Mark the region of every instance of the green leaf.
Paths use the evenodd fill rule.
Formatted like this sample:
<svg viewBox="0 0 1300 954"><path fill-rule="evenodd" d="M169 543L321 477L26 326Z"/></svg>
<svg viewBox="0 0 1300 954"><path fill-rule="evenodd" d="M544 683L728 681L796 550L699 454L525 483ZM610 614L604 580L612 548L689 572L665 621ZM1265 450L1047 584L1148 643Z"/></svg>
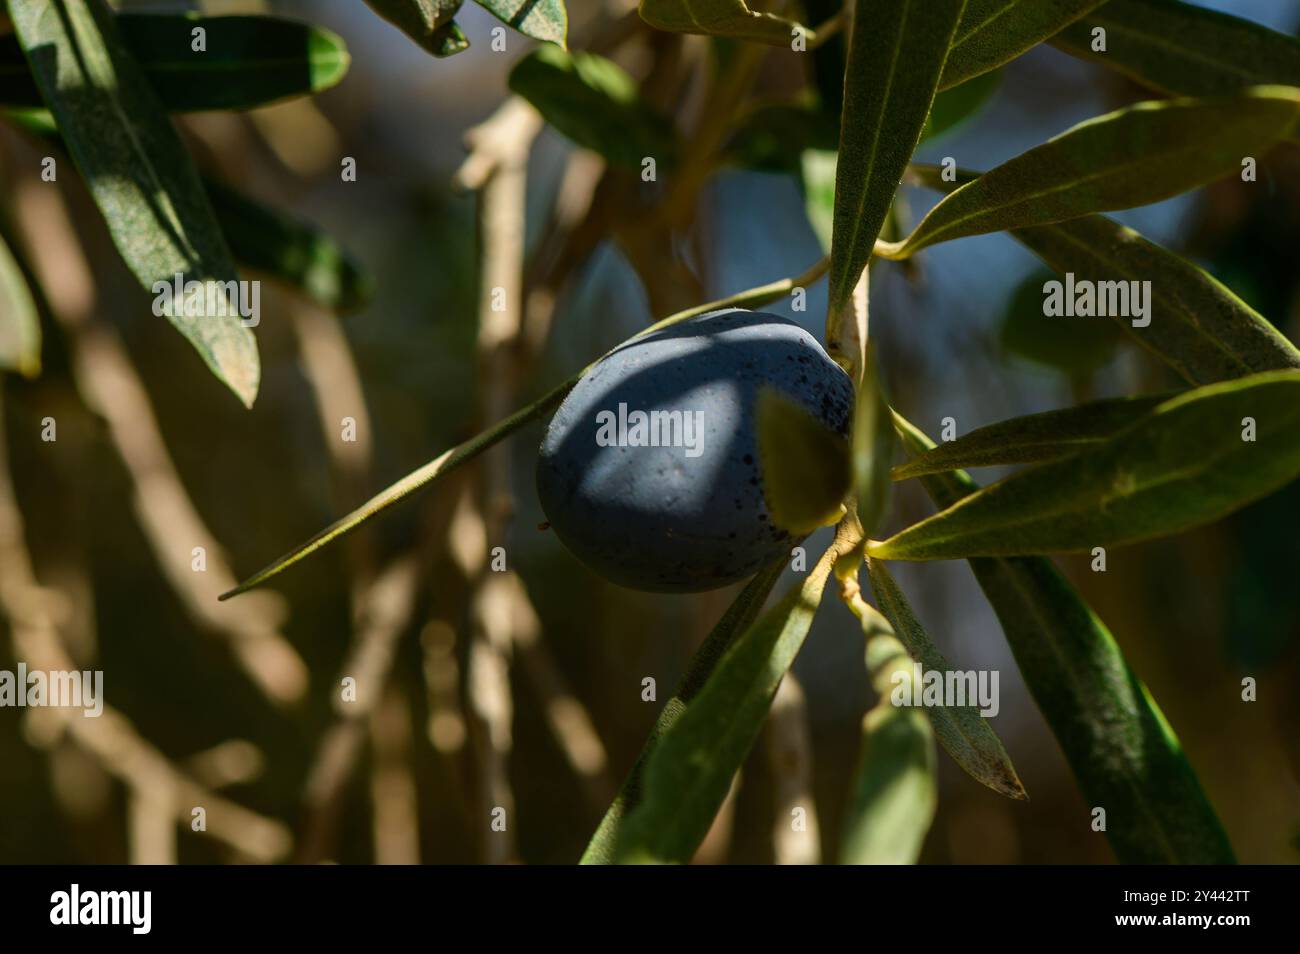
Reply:
<svg viewBox="0 0 1300 954"><path fill-rule="evenodd" d="M969 0L957 30L948 62L939 87L947 89L996 68L1028 51L1100 5L1105 0Z"/></svg>
<svg viewBox="0 0 1300 954"><path fill-rule="evenodd" d="M477 0L478 4L520 33L539 40L552 42L563 48L566 44L567 28L567 13L564 0Z"/></svg>
<svg viewBox="0 0 1300 954"><path fill-rule="evenodd" d="M1113 0L1066 29L1051 40L1056 47L1072 55L1103 64L1151 88L1172 94L1202 96L1226 95L1250 86L1274 84L1300 87L1300 40L1250 21L1175 0ZM1093 51L1093 29L1105 29L1106 51Z"/></svg>
<svg viewBox="0 0 1300 954"><path fill-rule="evenodd" d="M628 816L615 855L620 862L687 863L704 838L731 785L732 779L756 740L778 686L803 643L821 599L823 588L840 551L841 538L815 565L805 579L766 612L731 645L696 698L661 737L646 766L643 800Z"/></svg>
<svg viewBox="0 0 1300 954"><path fill-rule="evenodd" d="M854 413L851 444L853 482L858 518L865 534L872 534L885 513L891 486L890 470L894 452L894 433L889 405L884 398L874 344L868 342L863 380L859 383Z"/></svg>
<svg viewBox="0 0 1300 954"><path fill-rule="evenodd" d="M640 0L639 13L642 19L651 26L664 31L720 36L734 39L755 41L777 46L791 47L795 29L800 28L796 22L770 13L753 11L744 0ZM813 32L803 27L806 37L811 38Z"/></svg>
<svg viewBox="0 0 1300 954"><path fill-rule="evenodd" d="M521 428L557 407L588 371L595 366L593 362L529 404L466 441L448 450L391 485L351 512L221 595L218 599L225 600L259 586L318 550L349 533L399 502L436 482L450 472ZM788 296L794 288L806 287L823 275L827 264L824 259L802 275L783 279L675 313L646 328L628 340L632 340L697 316L728 307L755 308Z"/></svg>
<svg viewBox="0 0 1300 954"><path fill-rule="evenodd" d="M38 312L24 273L5 240L0 234L0 369L14 370L28 378L37 377L41 368L41 332Z"/></svg>
<svg viewBox="0 0 1300 954"><path fill-rule="evenodd" d="M936 761L933 732L925 716L919 708L894 706L890 698L895 686L913 679L913 661L884 618L863 603L855 611L862 617L868 670L878 696L877 705L867 713L863 721L861 750L841 839L841 864L914 864L934 817L937 800Z"/></svg>
<svg viewBox="0 0 1300 954"><path fill-rule="evenodd" d="M451 56L468 48L469 42L453 18L463 4L463 0L365 0L371 9L381 17L396 26L428 52L439 58Z"/></svg>
<svg viewBox="0 0 1300 954"><path fill-rule="evenodd" d="M1059 285L1061 301L1065 300L1070 278L1061 283L1049 269L1036 269L1019 284L1012 294L998 331L998 341L1003 353L1067 375L1073 383L1086 387L1092 375L1112 361L1124 335L1116 321L1100 321L1077 315L1073 318L1067 316L1046 314L1049 285ZM1111 288L1115 289L1117 310L1125 300L1132 300L1131 290L1142 285L1123 287L1113 283L1098 286L1097 299L1109 308Z"/></svg>
<svg viewBox="0 0 1300 954"><path fill-rule="evenodd" d="M194 15L121 14L114 21L125 49L133 56L164 107L173 112L244 109L261 106L287 98L317 93L337 85L351 62L344 42L335 34L322 28L272 16L205 17ZM0 37L0 107L37 108L44 102L28 67L16 36ZM204 30L206 49L196 52L192 30Z"/></svg>
<svg viewBox="0 0 1300 954"><path fill-rule="evenodd" d="M925 707L940 743L953 759L973 778L996 792L1014 799L1027 799L1024 788L1002 744L976 704ZM880 559L868 559L868 570L873 590L880 608L914 660L927 672L949 673L953 667L937 648L914 614L905 597Z"/></svg>
<svg viewBox="0 0 1300 954"><path fill-rule="evenodd" d="M953 34L966 0L857 0L849 48L836 187L832 258L829 282L827 342L840 341L839 326L848 312L855 287L867 263L897 189L924 128Z"/></svg>
<svg viewBox="0 0 1300 954"><path fill-rule="evenodd" d="M1058 459L1105 441L1138 421L1175 395L1161 394L1100 400L1064 409L1022 416L983 427L918 455L893 470L893 479L898 480L965 468L1030 463Z"/></svg>
<svg viewBox="0 0 1300 954"><path fill-rule="evenodd" d="M372 292L370 279L329 235L259 203L218 182L205 179L205 186L219 224L237 261L245 267L271 276L296 289L323 306L337 312L346 312L364 306Z"/></svg>
<svg viewBox="0 0 1300 954"><path fill-rule="evenodd" d="M1233 864L1232 848L1175 735L1152 696L1128 666L1108 629L1046 558L1030 557L1007 559L972 559L970 565L999 619L1026 684L1052 730L1076 776L1088 805L1107 807L1107 837L1120 863ZM923 486L939 507L950 507L979 487L962 471L921 477ZM896 415L899 435L912 453L922 453L935 446L926 436Z"/></svg>
<svg viewBox="0 0 1300 954"><path fill-rule="evenodd" d="M1001 83L1001 71L993 70L952 88L942 90L936 94L927 122L920 139L923 143L936 139L966 122L991 100Z"/></svg>
<svg viewBox="0 0 1300 954"><path fill-rule="evenodd" d="M521 60L510 73L509 88L532 104L552 126L579 145L596 151L612 163L638 168L645 157L655 157L660 164L672 165L677 151L676 136L671 123L641 99L635 81L615 63L596 54L566 51L553 45L543 45Z"/></svg>
<svg viewBox="0 0 1300 954"><path fill-rule="evenodd" d="M1062 223L1012 231L1013 236L1061 274L1073 273L1076 281L1149 281L1151 324L1137 328L1129 318L1115 316L1126 333L1193 384L1207 384L1261 371L1300 368L1300 350L1233 292L1202 269L1105 216L1090 216Z"/></svg>
<svg viewBox="0 0 1300 954"><path fill-rule="evenodd" d="M1215 278L1189 261L1151 242L1132 229L1104 216L1090 216L1050 225L1013 230L1009 233L1062 275L1073 273L1078 281L1150 281L1150 325L1135 328L1130 318L1114 316L1123 330L1193 384L1208 384L1262 371L1300 368L1300 351L1264 318ZM911 171L918 182L937 191L951 192L956 186L941 179L938 167L914 164ZM976 180L978 175L967 171L957 171L957 184Z"/></svg>
<svg viewBox="0 0 1300 954"><path fill-rule="evenodd" d="M123 259L144 288L155 291L155 283L173 283L177 274L201 283L237 281L234 264L189 156L143 74L117 37L111 13L101 0L70 0L56 5L38 0L8 0L9 10L34 75ZM238 315L185 316L174 302L166 317L195 347L213 372L249 407L254 402L261 373L254 335Z"/></svg>
<svg viewBox="0 0 1300 954"><path fill-rule="evenodd" d="M1240 170L1242 156L1259 156L1288 135L1300 116L1300 90L1287 87L1257 87L1234 96L1141 103L1083 123L976 178L943 198L903 242L877 244L876 253L889 258L904 258L929 245L966 236L1048 224L1103 211L1145 205L1188 191Z"/></svg>
<svg viewBox="0 0 1300 954"><path fill-rule="evenodd" d="M757 406L758 442L764 496L774 524L800 537L839 519L843 500L850 487L849 447L845 438L826 427L811 413L773 388L765 387L760 390Z"/></svg>
<svg viewBox="0 0 1300 954"><path fill-rule="evenodd" d="M762 570L750 580L693 656L685 674L664 706L634 765L613 802L607 810L581 859L581 864L608 864L613 862L625 817L641 802L645 767L663 736L695 699L717 666L718 662L737 637L749 629L756 619L773 587L785 567L785 560L780 560Z"/></svg>
<svg viewBox="0 0 1300 954"><path fill-rule="evenodd" d="M958 504L869 547L868 553L882 559L922 560L1082 551L1126 544L1176 533L1214 520L1281 487L1300 474L1300 371L1268 372L1185 392L1162 404L1130 428L1075 455L1022 471L964 499ZM1255 432L1247 440L1247 417Z"/></svg>

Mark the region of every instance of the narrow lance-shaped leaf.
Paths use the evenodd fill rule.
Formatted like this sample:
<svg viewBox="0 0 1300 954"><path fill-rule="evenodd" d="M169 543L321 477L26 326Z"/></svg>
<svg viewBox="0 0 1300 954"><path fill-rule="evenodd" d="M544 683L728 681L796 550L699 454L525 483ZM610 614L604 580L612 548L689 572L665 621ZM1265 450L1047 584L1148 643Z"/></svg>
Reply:
<svg viewBox="0 0 1300 954"><path fill-rule="evenodd" d="M856 373L858 356L843 353L854 290L866 266L901 180L924 128L953 35L966 0L857 0L850 37L837 172L826 338L832 357Z"/></svg>
<svg viewBox="0 0 1300 954"><path fill-rule="evenodd" d="M850 487L849 443L844 437L829 429L808 411L773 388L760 389L757 407L758 443L765 499L775 525L797 535L805 535L822 526L836 521L841 513L841 504Z"/></svg>
<svg viewBox="0 0 1300 954"><path fill-rule="evenodd" d="M577 144L596 151L612 163L637 168L646 157L654 157L662 165L672 165L677 150L676 137L671 123L641 98L634 80L616 63L595 54L566 51L553 45L543 45L519 62L510 73L509 88L532 104L550 124Z"/></svg>
<svg viewBox="0 0 1300 954"><path fill-rule="evenodd" d="M459 466L529 423L557 407L592 365L588 365L536 400L466 441L446 451L388 487L354 510L240 583L237 587L221 595L223 600L255 588L325 546L349 533L399 502L434 483ZM633 336L631 340L708 312L728 307L759 307L787 296L795 288L807 287L824 273L827 263L824 259L802 275L777 281L687 309L667 317Z"/></svg>
<svg viewBox="0 0 1300 954"><path fill-rule="evenodd" d="M1234 862L1232 848L1173 731L1147 689L1130 670L1108 629L1046 558L1028 557L1007 559L972 558L970 566L1001 623L1024 680L1070 764L1088 805L1107 807L1106 836L1121 863L1221 864ZM949 507L979 488L964 472L949 472L920 478L924 488L939 507ZM911 453L923 453L935 444L901 417L894 417L899 434Z"/></svg>
<svg viewBox="0 0 1300 954"><path fill-rule="evenodd" d="M642 802L627 818L616 856L620 862L688 863L708 831L740 767L759 734L778 685L800 649L810 627L834 562L857 542L843 524L836 541L804 578L730 646L689 708L664 733L646 765Z"/></svg>
<svg viewBox="0 0 1300 954"><path fill-rule="evenodd" d="M350 60L344 41L328 29L273 16L202 17L197 15L121 14L114 21L122 42L133 57L165 108L173 112L250 109L290 97L315 94L335 86L347 71ZM38 108L44 103L15 36L0 37L0 107ZM195 30L202 30L203 49L195 49Z"/></svg>
<svg viewBox="0 0 1300 954"><path fill-rule="evenodd" d="M796 22L771 13L753 10L744 0L640 0L639 13L644 21L657 29L668 31L721 36L732 39L749 40L780 46L791 47L795 29L801 29ZM802 28L805 35L811 36L811 31Z"/></svg>
<svg viewBox="0 0 1300 954"><path fill-rule="evenodd" d="M956 32L951 53L940 83L941 88L948 89L989 71L1021 55L1102 4L1105 0L969 0Z"/></svg>
<svg viewBox="0 0 1300 954"><path fill-rule="evenodd" d="M1274 84L1300 87L1300 40L1250 21L1176 0L1113 0L1052 38L1053 45L1068 53L1112 68L1151 88L1172 94L1202 96L1225 95L1250 86ZM1104 29L1104 50L1096 48L1100 39L1093 31Z"/></svg>
<svg viewBox="0 0 1300 954"><path fill-rule="evenodd" d="M562 47L566 46L567 28L567 12L564 0L477 0L478 4L516 30L532 38L557 44Z"/></svg>
<svg viewBox="0 0 1300 954"><path fill-rule="evenodd" d="M370 279L337 243L327 234L257 202L213 180L204 181L219 224L237 261L244 266L282 281L325 307L338 312L346 312L362 306L372 293Z"/></svg>
<svg viewBox="0 0 1300 954"><path fill-rule="evenodd" d="M895 706L890 699L896 688L913 680L913 661L885 619L859 597L849 605L860 618L866 641L866 663L879 700L863 719L861 751L843 827L840 862L847 864L913 864L917 860L934 815L937 801L936 760L933 732L921 708ZM912 685L911 692L921 692L921 687Z"/></svg>
<svg viewBox="0 0 1300 954"><path fill-rule="evenodd" d="M1142 237L1139 233L1105 216L1090 216L1047 226L1013 230L1010 234L1062 275L1073 274L1075 281L1094 281L1099 288L1117 287L1114 283L1137 283L1148 291L1148 316L1142 319L1113 315L1127 334L1193 384L1208 384L1262 371L1300 368L1300 350L1263 317L1214 277L1187 260Z"/></svg>
<svg viewBox="0 0 1300 954"><path fill-rule="evenodd" d="M237 280L235 268L193 164L147 81L116 35L112 15L101 0L69 0L58 5L35 0L8 0L11 16L37 82L124 260L143 287L155 293L157 284L173 285L178 275L207 289L228 288ZM255 339L232 302L219 302L225 314L185 315L184 303L172 297L164 310L169 320L194 346L216 376L250 407L258 391L260 368Z"/></svg>
<svg viewBox="0 0 1300 954"><path fill-rule="evenodd" d="M323 306L338 312L345 312L362 306L372 294L371 279L329 235L276 210L267 207L214 180L204 178L203 183L218 223L236 261L242 266L270 276L296 289ZM9 111L6 116L33 135L66 149L52 116L45 110Z"/></svg>
<svg viewBox="0 0 1300 954"><path fill-rule="evenodd" d="M1164 394L1099 400L1069 408L1023 416L982 427L916 456L893 471L893 479L898 480L958 469L1039 462L1064 457L1101 442L1132 425L1174 395Z"/></svg>
<svg viewBox="0 0 1300 954"><path fill-rule="evenodd" d="M997 792L1012 799L1026 799L1025 790L1004 747L975 701L962 705L929 706L925 708L940 743L948 753L971 777ZM933 643L915 615L902 592L879 559L868 559L868 569L873 591L880 608L916 663L926 672L949 673L953 667Z"/></svg>
<svg viewBox="0 0 1300 954"><path fill-rule="evenodd" d="M1097 289L1120 288L1119 283L1148 283L1148 321L1112 311L1112 316L1129 335L1193 384L1206 384L1263 371L1300 368L1300 351L1262 316L1204 270L1108 217L1095 215L1044 226L1012 230L1010 234L1061 274L1096 283ZM910 171L919 183L946 193L979 176L959 169L955 184L943 181L936 166L914 165Z"/></svg>
<svg viewBox="0 0 1300 954"><path fill-rule="evenodd" d="M463 0L366 0L367 4L381 17L396 26L428 52L439 58L454 55L468 48L470 42L453 18L463 4Z"/></svg>
<svg viewBox="0 0 1300 954"><path fill-rule="evenodd" d="M27 284L27 278L5 240L5 236L0 233L0 370L14 370L26 377L35 377L41 370L41 338L39 317L35 302Z"/></svg>
<svg viewBox="0 0 1300 954"><path fill-rule="evenodd" d="M1148 204L1188 191L1240 170L1242 156L1260 156L1291 132L1300 117L1300 89L1285 87L1257 87L1233 96L1141 103L1083 123L993 169L941 199L907 238L897 243L877 243L876 253L889 258L904 258L929 245L966 236L1048 224L1099 212Z"/></svg>
<svg viewBox="0 0 1300 954"><path fill-rule="evenodd" d="M870 544L868 552L882 559L922 560L1082 551L1137 542L1182 531L1212 521L1279 488L1300 474L1300 371L1268 372L1188 391L1165 402L1128 429L1077 454L1021 471L902 531L883 542Z"/></svg>
<svg viewBox="0 0 1300 954"><path fill-rule="evenodd" d="M750 580L693 656L687 671L663 708L633 767L612 804L608 808L581 859L581 864L607 864L613 862L624 819L641 801L645 766L662 737L693 701L710 677L727 648L753 624L785 565L784 561L778 561L760 572Z"/></svg>

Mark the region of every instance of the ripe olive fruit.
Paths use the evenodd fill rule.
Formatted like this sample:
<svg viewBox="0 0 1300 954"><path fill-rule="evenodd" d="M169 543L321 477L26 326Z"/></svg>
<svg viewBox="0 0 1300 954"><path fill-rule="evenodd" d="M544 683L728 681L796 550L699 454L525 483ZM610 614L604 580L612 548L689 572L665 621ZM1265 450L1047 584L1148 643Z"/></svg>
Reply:
<svg viewBox="0 0 1300 954"><path fill-rule="evenodd" d="M599 361L576 385L551 420L538 456L536 482L543 511L564 545L594 572L613 582L635 589L684 592L712 589L744 578L790 551L796 538L773 524L765 499L756 421L759 388L769 386L802 407L833 431L847 437L854 399L850 379L812 336L788 318L729 308L700 316L626 343Z"/></svg>

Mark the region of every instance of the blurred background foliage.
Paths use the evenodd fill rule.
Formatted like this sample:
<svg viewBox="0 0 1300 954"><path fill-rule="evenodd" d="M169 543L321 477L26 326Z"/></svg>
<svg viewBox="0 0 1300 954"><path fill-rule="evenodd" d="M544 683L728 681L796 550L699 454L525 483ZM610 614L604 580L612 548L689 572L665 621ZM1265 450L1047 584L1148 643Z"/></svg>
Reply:
<svg viewBox="0 0 1300 954"><path fill-rule="evenodd" d="M544 530L531 479L540 423L511 439L512 520L462 520L468 476L377 521L354 544L326 550L274 581L283 599L194 607L143 526L142 496L165 522L175 483L148 450L154 424L130 402L136 375L184 493L239 576L248 573L481 426L475 198L453 187L467 132L502 105L510 67L536 43L510 32L504 54L489 48L494 18L470 4L457 17L471 49L437 61L355 0L211 0L201 4L119 3L120 8L280 14L327 26L345 38L353 63L341 85L318 96L251 111L176 117L203 170L334 235L374 277L369 305L337 319L267 281L257 333L264 378L255 409L246 412L151 313L70 165L59 179L59 201L38 198L39 144L0 124L0 208L17 220L56 310L82 311L120 337L135 373L114 370L112 349L76 347L68 323L47 327L40 378L3 378L8 459L37 577L76 666L104 670L107 699L175 768L274 823L251 840L158 834L147 794L112 774L110 763L36 714L0 708L0 862L98 862L167 857L191 863L287 858L349 862L574 862L652 726L660 705L642 700L642 678L654 677L662 703L731 592L669 597L621 590L589 574ZM1112 552L1104 575L1075 558L1061 565L1102 617L1174 726L1242 862L1300 861L1300 486L1296 483L1207 530ZM895 405L931 433L952 416L961 430L1083 399L1176 388L1173 376L1105 324L1025 323L1048 276L1026 250L1002 233L934 247L906 269L885 261L872 270L872 327ZM667 311L799 272L821 255L796 175L758 159L710 178L668 247L633 249L608 237L656 195L612 174L547 128L533 147L527 182L530 263L552 250L556 197L597 188L582 222L597 223L591 242L558 289L545 347L521 383L519 404ZM964 562L896 567L928 630L958 667L1001 670L1002 709L995 724L1031 796L1027 803L1005 801L941 759L939 810L922 862L1083 863L1112 860ZM700 860L738 862L782 861L792 777L807 781L822 843L834 845L870 695L858 625L836 600L828 600L795 667L809 743L791 745L780 716L750 757ZM1117 217L1208 268L1294 340L1300 339L1300 152L1288 146L1260 165L1261 189L1233 181ZM1083 119L1148 96L1121 77L1043 46L1002 69L974 117L931 135L917 158L987 169ZM499 647L494 710L477 708L471 575L457 553L501 544L536 608L538 641ZM643 97L669 115L694 116L701 82L736 52L725 43L653 32L632 22L610 55L641 83ZM338 679L357 670L349 656L364 632L394 653L391 682L366 719L339 722ZM628 2L570 2L570 46L580 49L627 16ZM1293 34L1300 25L1298 0L1218 0L1213 6ZM789 98L808 81L795 57L766 57L756 80L758 95ZM121 420L86 399L84 361L97 361ZM892 520L900 527L931 512L914 485L901 485ZM826 299L820 284L800 314L776 307L819 335ZM514 802L505 836L488 828L504 784ZM339 456L337 417L355 417L360 440ZM1259 702L1240 702L1242 677L1259 680ZM341 156L356 157L357 182L340 182ZM909 189L913 222L934 197ZM0 640L0 669L17 666L12 641ZM40 441L44 417L58 420L58 442Z"/></svg>

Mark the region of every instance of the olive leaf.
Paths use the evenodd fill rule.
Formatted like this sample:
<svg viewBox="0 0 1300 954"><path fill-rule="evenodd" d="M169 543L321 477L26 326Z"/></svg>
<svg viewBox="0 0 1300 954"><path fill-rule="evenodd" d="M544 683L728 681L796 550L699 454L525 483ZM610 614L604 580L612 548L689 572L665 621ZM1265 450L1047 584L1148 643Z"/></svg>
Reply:
<svg viewBox="0 0 1300 954"><path fill-rule="evenodd" d="M889 405L884 397L874 344L868 342L863 379L858 385L853 420L851 443L853 486L859 521L865 534L872 533L885 513L891 486L890 469L894 451L894 432Z"/></svg>
<svg viewBox="0 0 1300 954"><path fill-rule="evenodd" d="M321 305L337 312L346 312L363 306L373 292L370 279L330 235L266 206L216 181L206 179L204 183L220 227L237 262L248 268L268 275L298 290Z"/></svg>
<svg viewBox="0 0 1300 954"><path fill-rule="evenodd" d="M1068 456L1107 439L1133 424L1174 395L1160 394L1099 400L1064 409L1022 416L983 427L920 454L893 470L893 480L899 480L964 468L1040 462Z"/></svg>
<svg viewBox="0 0 1300 954"><path fill-rule="evenodd" d="M117 36L113 16L101 0L71 0L57 5L35 0L7 0L11 16L35 78L125 262L144 288L153 290L156 283L172 284L179 274L188 281L230 283L237 281L235 266L189 156L146 79ZM183 304L174 300L166 310L167 319L190 341L215 375L249 407L257 395L260 373L256 341L238 314L196 316L183 314Z"/></svg>
<svg viewBox="0 0 1300 954"><path fill-rule="evenodd" d="M1085 122L983 174L944 197L906 239L896 243L877 243L875 253L888 258L903 259L929 245L962 237L1060 222L1097 212L1149 204L1207 184L1241 168L1241 156L1259 156L1288 135L1300 117L1300 88L1272 86L1255 87L1233 96L1141 103Z"/></svg>
<svg viewBox="0 0 1300 954"><path fill-rule="evenodd" d="M1107 807L1106 836L1120 863L1147 863L1221 864L1234 862L1232 848L1175 734L1146 687L1131 671L1109 630L1047 559L1036 557L1002 559L978 558L969 561L977 580L998 617L1023 678L1062 749L1089 805ZM937 506L950 507L980 488L961 471L920 477L922 484ZM902 417L894 415L900 439L912 453L924 453L935 444Z"/></svg>
<svg viewBox="0 0 1300 954"><path fill-rule="evenodd" d="M1113 0L1055 36L1051 44L1068 53L1112 68L1151 88L1173 94L1202 96L1225 95L1246 87L1269 84L1300 86L1300 40L1250 21L1175 0ZM1105 50L1094 49L1094 30L1104 29Z"/></svg>
<svg viewBox="0 0 1300 954"><path fill-rule="evenodd" d="M225 600L255 588L318 550L349 533L399 502L439 480L455 469L526 425L555 409L595 363L595 361L527 405L471 438L453 447L386 488L363 504L218 597ZM677 312L638 332L630 341L697 316L728 307L754 308L787 297L794 288L806 287L820 278L828 264L824 259L801 275L776 281Z"/></svg>
<svg viewBox="0 0 1300 954"><path fill-rule="evenodd" d="M1193 384L1208 384L1262 371L1300 368L1300 350L1233 292L1201 268L1106 216L1093 215L1058 223L1013 231L1009 233L1062 275L1073 273L1077 279L1095 282L1149 281L1151 324L1138 328L1126 316L1113 316L1126 333ZM948 193L957 186L942 179L936 166L913 165L912 178L928 187ZM978 174L958 170L956 185L976 180Z"/></svg>
<svg viewBox="0 0 1300 954"><path fill-rule="evenodd" d="M620 862L688 862L702 841L727 794L733 779L759 734L780 681L792 663L808 632L834 562L856 542L842 530L836 541L804 578L731 644L692 703L662 735L645 766L642 802L627 816L615 857Z"/></svg>
<svg viewBox="0 0 1300 954"><path fill-rule="evenodd" d="M521 60L510 72L509 88L532 104L551 125L577 144L596 151L613 164L638 167L646 157L655 157L660 164L672 165L678 149L672 124L641 98L635 82L621 67L604 57L584 52L569 52L553 45L543 45Z"/></svg>
<svg viewBox="0 0 1300 954"><path fill-rule="evenodd" d="M800 30L810 39L813 32L793 21L770 13L753 11L744 0L640 0L639 13L642 19L651 26L664 31L712 35L741 40L751 40L778 46L790 46L796 30Z"/></svg>
<svg viewBox="0 0 1300 954"><path fill-rule="evenodd" d="M879 701L863 719L861 748L841 837L841 864L912 864L916 861L933 820L937 799L935 739L929 722L920 708L895 706L891 699L896 687L913 680L913 661L885 618L858 595L850 597L847 604L859 618L864 633L866 665Z"/></svg>
<svg viewBox="0 0 1300 954"><path fill-rule="evenodd" d="M798 536L802 536L839 518L842 502L850 487L849 445L847 440L824 425L809 411L770 386L759 390L757 405L758 445L764 495L773 524Z"/></svg>
<svg viewBox="0 0 1300 954"><path fill-rule="evenodd" d="M976 704L931 706L925 708L939 742L952 758L973 778L994 791L1013 799L1027 799L1024 788L1001 742ZM868 574L880 609L914 660L927 672L949 673L953 667L933 643L911 608L901 590L880 560L873 558L868 560Z"/></svg>
<svg viewBox="0 0 1300 954"><path fill-rule="evenodd" d="M823 110L805 109L817 119L791 119L785 132L778 129L775 117L771 117L771 126L745 140L745 144L752 151L745 156L753 166L778 170L789 168L800 173L807 217L824 250L829 253L832 243L837 155L838 119L833 129ZM935 95L920 143L940 137L969 120L991 99L1000 82L1000 72L990 72L962 85ZM759 152L758 142L767 147L767 151Z"/></svg>
<svg viewBox="0 0 1300 954"><path fill-rule="evenodd" d="M28 378L38 376L41 366L41 330L36 304L27 284L27 278L7 243L5 235L0 234L0 369L14 370Z"/></svg>
<svg viewBox="0 0 1300 954"><path fill-rule="evenodd" d="M882 559L923 560L1068 552L1127 544L1179 532L1212 521L1283 486L1300 474L1300 371L1274 371L1194 389L1164 402L1129 428L1074 455L1021 471L880 542L869 544L868 553Z"/></svg>
<svg viewBox="0 0 1300 954"><path fill-rule="evenodd" d="M581 859L581 864L609 864L615 860L617 845L625 818L641 801L645 766L660 740L698 695L717 666L719 660L732 643L753 624L785 566L782 559L763 569L749 581L692 657L686 672L661 711L634 765L600 823Z"/></svg>
<svg viewBox="0 0 1300 954"><path fill-rule="evenodd" d="M1300 368L1300 350L1232 291L1202 269L1106 216L1091 216L1052 225L1011 231L1013 236L1061 274L1073 273L1078 281L1150 281L1150 324L1139 328L1129 318L1114 316L1126 333L1193 384L1207 384L1261 371Z"/></svg>
<svg viewBox="0 0 1300 954"><path fill-rule="evenodd" d="M951 50L939 87L948 89L996 68L1028 51L1100 5L1105 0L969 0L957 29Z"/></svg>
<svg viewBox="0 0 1300 954"><path fill-rule="evenodd" d="M114 20L123 45L134 58L164 107L171 112L249 109L291 97L315 94L338 84L351 62L344 41L330 30L274 16L239 16L205 17L196 15L120 14ZM44 103L16 36L0 36L0 107L38 108ZM204 31L204 50L193 49L193 30Z"/></svg>
<svg viewBox="0 0 1300 954"><path fill-rule="evenodd" d="M854 290L866 266L900 182L927 121L938 82L965 0L857 0L849 46L836 181L826 340L834 350L844 337L844 324L849 320Z"/></svg>
<svg viewBox="0 0 1300 954"><path fill-rule="evenodd" d="M567 12L564 0L475 0L479 5L519 32L532 38L557 44L565 48L568 28Z"/></svg>
<svg viewBox="0 0 1300 954"><path fill-rule="evenodd" d="M453 18L463 4L463 0L365 0L371 9L381 17L396 26L428 52L439 58L454 55L468 48L469 41Z"/></svg>

